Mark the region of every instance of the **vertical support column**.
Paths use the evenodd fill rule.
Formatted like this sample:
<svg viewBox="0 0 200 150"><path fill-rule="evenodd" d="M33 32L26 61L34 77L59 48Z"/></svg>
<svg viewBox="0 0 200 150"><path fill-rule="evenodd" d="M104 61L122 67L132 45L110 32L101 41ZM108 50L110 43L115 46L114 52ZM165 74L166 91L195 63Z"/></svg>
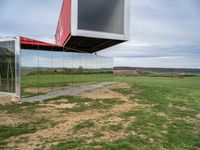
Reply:
<svg viewBox="0 0 200 150"><path fill-rule="evenodd" d="M21 52L20 37L17 37L15 40L15 91L16 95L20 100L21 98Z"/></svg>

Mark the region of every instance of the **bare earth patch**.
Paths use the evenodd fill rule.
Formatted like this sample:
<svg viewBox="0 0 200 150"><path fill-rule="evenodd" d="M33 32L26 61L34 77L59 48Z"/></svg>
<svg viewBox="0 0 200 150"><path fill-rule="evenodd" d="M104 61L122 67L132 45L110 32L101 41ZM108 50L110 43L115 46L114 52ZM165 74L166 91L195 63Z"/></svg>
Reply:
<svg viewBox="0 0 200 150"><path fill-rule="evenodd" d="M9 143L9 148L12 148L17 146L21 149L35 149L37 144L38 145L43 145L45 140L48 140L49 145L45 143L45 148L43 149L48 149L51 145L52 143L56 144L58 142L53 142L56 141L61 140L67 138L78 138L83 137L92 138L93 134L97 131L99 131L102 127L106 125L106 123L110 124L117 123L123 123L124 125L124 120L121 119L117 116L123 112L131 110L137 107L142 107L138 104L132 103L127 102L127 103L117 105L110 109L103 112L99 112L95 110L89 110L84 112L78 113L72 113L66 114L62 116L63 120L57 125L55 127L37 131L36 133L24 135L16 137L13 137L9 139L10 145ZM83 129L76 133L74 133L73 128L75 125L81 122L87 120L91 120L95 122L95 127L94 127L90 129ZM103 132L104 136L100 137L99 136L99 140L104 139L108 139L113 140L124 136L128 134L123 131L116 132L110 131L105 131ZM29 142L25 143L16 143L16 141L20 138L27 138ZM51 116L52 118L50 119L54 119L58 120L56 116ZM48 112L42 115L48 115Z"/></svg>
<svg viewBox="0 0 200 150"><path fill-rule="evenodd" d="M76 104L66 103L62 104L64 103L59 103L61 104L40 104L40 106L45 106L54 108L59 109L64 109L69 108L70 109L76 107ZM42 108L45 109L47 108ZM41 110L41 109L40 108L40 110Z"/></svg>
<svg viewBox="0 0 200 150"><path fill-rule="evenodd" d="M4 105L12 102L17 102L18 100L18 98L16 96L12 95L3 95L2 93L2 96L0 92L0 105Z"/></svg>
<svg viewBox="0 0 200 150"><path fill-rule="evenodd" d="M95 99L93 100L98 99L113 99L115 98L120 99L126 101L127 101L128 98L117 92L115 92L107 88L100 88L102 89L98 89L90 92L86 92L79 95L80 96L86 98Z"/></svg>
<svg viewBox="0 0 200 150"><path fill-rule="evenodd" d="M191 110L191 109L184 106L175 106L175 108L180 109L178 110L184 111Z"/></svg>
<svg viewBox="0 0 200 150"><path fill-rule="evenodd" d="M25 121L23 120L25 119L23 119L20 117L14 114L7 114L3 112L1 112L0 115L0 125L17 125Z"/></svg>
<svg viewBox="0 0 200 150"><path fill-rule="evenodd" d="M167 113L161 112L157 113L156 115L167 118L169 117L165 114Z"/></svg>
<svg viewBox="0 0 200 150"><path fill-rule="evenodd" d="M117 83L103 88L97 89L93 91L83 93L79 95L79 96L92 99L111 99L116 98L126 101L128 100L128 97L121 94L117 92L111 90L114 89L122 89L131 88L131 85L127 83Z"/></svg>
<svg viewBox="0 0 200 150"><path fill-rule="evenodd" d="M38 112L30 115L30 119L35 120L41 118L43 118L57 122L55 126L44 129L39 130L34 133L21 135L14 137L9 138L7 141L9 142L8 149L12 149L16 148L21 149L26 149L33 150L37 148L48 149L52 144L56 144L60 142L60 140L67 139L80 138L84 138L88 143L93 139L96 132L101 130L102 136L94 138L97 140L109 140L111 141L130 134L136 135L135 131L128 132L124 130L113 131L109 129L109 126L114 124L115 125L121 124L124 129L132 122L137 118L131 117L125 120L119 116L124 112L126 112L135 109L143 108L147 106L133 102L128 100L128 96L125 96L117 92L112 91L111 89L121 88L119 83L114 85L99 89L97 89L91 92L86 92L80 95L82 97L86 97L94 100L99 99L112 99L114 98L125 101L123 103L117 104L108 109L102 110L97 109L87 110L83 112L73 112L61 113L60 110L68 108L74 108L78 104L70 103L65 99L62 99L54 101L51 101L46 104L41 103L37 105L41 107L36 108L35 112ZM84 121L88 121L89 120L94 122L94 126L90 128L84 128L76 132L72 129L78 124ZM131 86L123 82L123 84L121 84L123 88L127 88ZM27 139L26 142L16 142L23 138ZM90 102L86 102L86 105L90 105Z"/></svg>
<svg viewBox="0 0 200 150"><path fill-rule="evenodd" d="M131 88L131 85L128 83L118 83L114 84L108 87L110 89L127 89Z"/></svg>
<svg viewBox="0 0 200 150"><path fill-rule="evenodd" d="M195 116L199 119L200 119L200 113Z"/></svg>

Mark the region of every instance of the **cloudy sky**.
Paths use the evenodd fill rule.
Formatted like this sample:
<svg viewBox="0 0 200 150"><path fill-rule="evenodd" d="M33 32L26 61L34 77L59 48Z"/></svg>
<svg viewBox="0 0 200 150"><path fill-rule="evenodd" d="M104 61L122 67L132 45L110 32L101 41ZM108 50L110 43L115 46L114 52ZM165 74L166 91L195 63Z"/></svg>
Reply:
<svg viewBox="0 0 200 150"><path fill-rule="evenodd" d="M115 66L159 67L190 68L200 68L200 1L198 0L131 0L131 37L130 41L106 50L99 52L99 54L104 56L113 57ZM11 36L20 35L43 40L50 42L54 42L54 36L59 15L62 2L62 0L0 0L0 36Z"/></svg>

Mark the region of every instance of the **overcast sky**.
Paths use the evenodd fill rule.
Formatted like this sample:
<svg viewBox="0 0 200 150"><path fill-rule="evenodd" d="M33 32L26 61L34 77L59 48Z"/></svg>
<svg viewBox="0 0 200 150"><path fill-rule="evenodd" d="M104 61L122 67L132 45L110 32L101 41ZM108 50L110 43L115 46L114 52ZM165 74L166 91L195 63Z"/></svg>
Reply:
<svg viewBox="0 0 200 150"><path fill-rule="evenodd" d="M164 67L187 68L200 68L200 0L131 0L131 37L130 41L106 50L99 52L99 54L110 57L113 57L115 66L151 67ZM62 0L0 0L0 36L14 36L18 35L25 36L50 42L54 42L54 37L62 2Z"/></svg>

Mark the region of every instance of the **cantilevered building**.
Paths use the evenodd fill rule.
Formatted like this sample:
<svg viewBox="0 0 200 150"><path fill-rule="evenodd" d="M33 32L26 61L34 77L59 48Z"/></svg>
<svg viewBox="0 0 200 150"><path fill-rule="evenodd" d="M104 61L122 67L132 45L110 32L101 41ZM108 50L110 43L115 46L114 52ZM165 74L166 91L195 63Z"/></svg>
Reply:
<svg viewBox="0 0 200 150"><path fill-rule="evenodd" d="M56 44L52 44L23 37L4 37L0 38L0 92L15 94L17 97L22 98L54 93L57 91L72 87L93 83L107 81L112 79L113 60L110 58L104 57L93 54L94 53L126 41L129 39L130 1L128 0L64 0L61 11L55 37Z"/></svg>

